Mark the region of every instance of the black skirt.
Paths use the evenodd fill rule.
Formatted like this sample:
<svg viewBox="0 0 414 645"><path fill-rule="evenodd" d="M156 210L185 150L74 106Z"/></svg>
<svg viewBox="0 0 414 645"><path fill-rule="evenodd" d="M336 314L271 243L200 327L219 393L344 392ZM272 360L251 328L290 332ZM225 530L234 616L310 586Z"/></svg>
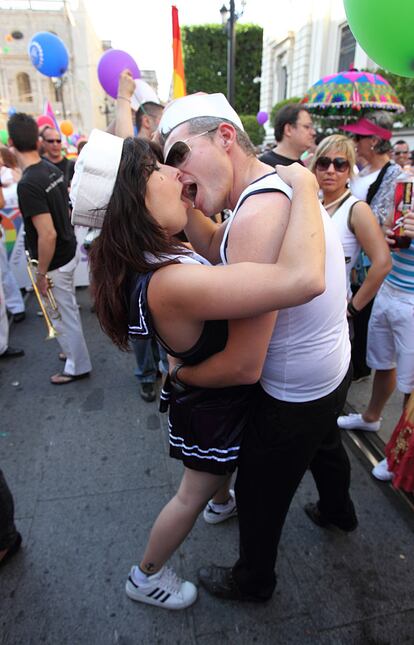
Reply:
<svg viewBox="0 0 414 645"><path fill-rule="evenodd" d="M170 398L169 427L170 457L182 460L185 466L192 469L219 475L231 474L236 469L243 432L247 425L253 401L254 386L238 386L218 389L188 388L185 393L178 393L172 390Z"/></svg>

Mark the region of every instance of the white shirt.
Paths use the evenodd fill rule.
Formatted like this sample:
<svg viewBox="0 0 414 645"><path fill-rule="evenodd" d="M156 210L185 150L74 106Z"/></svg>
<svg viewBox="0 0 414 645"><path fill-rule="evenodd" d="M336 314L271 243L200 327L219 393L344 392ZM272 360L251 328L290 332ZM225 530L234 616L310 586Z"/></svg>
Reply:
<svg viewBox="0 0 414 645"><path fill-rule="evenodd" d="M280 310L269 346L260 382L264 390L272 397L289 402L306 402L324 397L337 388L345 376L350 362L350 345L346 311L347 302L344 254L339 237L332 222L325 210L321 205L325 233L326 251L326 291L307 304ZM228 233L239 208L247 195L265 189L276 189L291 197L292 191L275 173L265 177L247 187L240 197L226 230L221 249L222 262L227 263L226 252Z"/></svg>

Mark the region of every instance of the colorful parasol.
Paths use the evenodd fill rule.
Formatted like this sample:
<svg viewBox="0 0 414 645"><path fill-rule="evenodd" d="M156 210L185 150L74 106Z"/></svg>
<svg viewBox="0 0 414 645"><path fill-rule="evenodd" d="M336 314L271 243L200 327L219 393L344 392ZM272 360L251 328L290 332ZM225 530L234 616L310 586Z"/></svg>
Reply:
<svg viewBox="0 0 414 645"><path fill-rule="evenodd" d="M305 104L310 111L321 116L334 118L353 117L361 118L361 110L376 109L385 109L400 113L405 112L405 108L400 102L392 86L380 75L368 72L348 71L326 76L314 84L307 92L301 102Z"/></svg>

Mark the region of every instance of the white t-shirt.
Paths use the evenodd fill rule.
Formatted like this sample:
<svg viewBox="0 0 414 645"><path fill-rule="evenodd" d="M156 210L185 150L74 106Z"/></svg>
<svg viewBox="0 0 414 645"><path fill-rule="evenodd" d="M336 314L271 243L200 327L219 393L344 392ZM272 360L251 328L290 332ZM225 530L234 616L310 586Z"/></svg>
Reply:
<svg viewBox="0 0 414 645"><path fill-rule="evenodd" d="M331 219L339 235L342 245L345 259L347 286L347 291L348 299L352 298L351 285L351 272L357 260L361 247L360 243L353 232L349 229L349 219L350 211L353 205L361 201L352 195L351 194L333 214Z"/></svg>
<svg viewBox="0 0 414 645"><path fill-rule="evenodd" d="M364 174L364 170L360 171L357 175L350 180L350 188L353 195L360 200L366 201L368 190L371 184L374 183L378 176L381 169L375 171L368 174Z"/></svg>
<svg viewBox="0 0 414 645"><path fill-rule="evenodd" d="M273 397L288 402L306 402L324 397L337 388L345 376L350 362L350 348L349 333L346 315L346 281L344 255L339 237L325 209L321 206L325 232L326 252L326 291L308 303L299 306L280 310L269 346L260 382L264 390ZM276 190L282 192L291 198L292 190L274 173L252 183L243 192L229 221L221 247L221 256L223 263L227 263L226 254L228 233L238 210L246 197L251 193Z"/></svg>

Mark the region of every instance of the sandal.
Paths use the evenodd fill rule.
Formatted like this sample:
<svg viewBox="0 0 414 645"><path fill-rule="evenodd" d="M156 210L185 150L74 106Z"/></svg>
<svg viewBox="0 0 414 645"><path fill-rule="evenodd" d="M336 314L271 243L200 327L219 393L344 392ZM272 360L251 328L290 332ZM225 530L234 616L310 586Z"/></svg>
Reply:
<svg viewBox="0 0 414 645"><path fill-rule="evenodd" d="M90 371L85 373L77 375L72 375L62 372L54 375L50 377L50 382L56 385L67 384L73 381L79 380L90 376Z"/></svg>

